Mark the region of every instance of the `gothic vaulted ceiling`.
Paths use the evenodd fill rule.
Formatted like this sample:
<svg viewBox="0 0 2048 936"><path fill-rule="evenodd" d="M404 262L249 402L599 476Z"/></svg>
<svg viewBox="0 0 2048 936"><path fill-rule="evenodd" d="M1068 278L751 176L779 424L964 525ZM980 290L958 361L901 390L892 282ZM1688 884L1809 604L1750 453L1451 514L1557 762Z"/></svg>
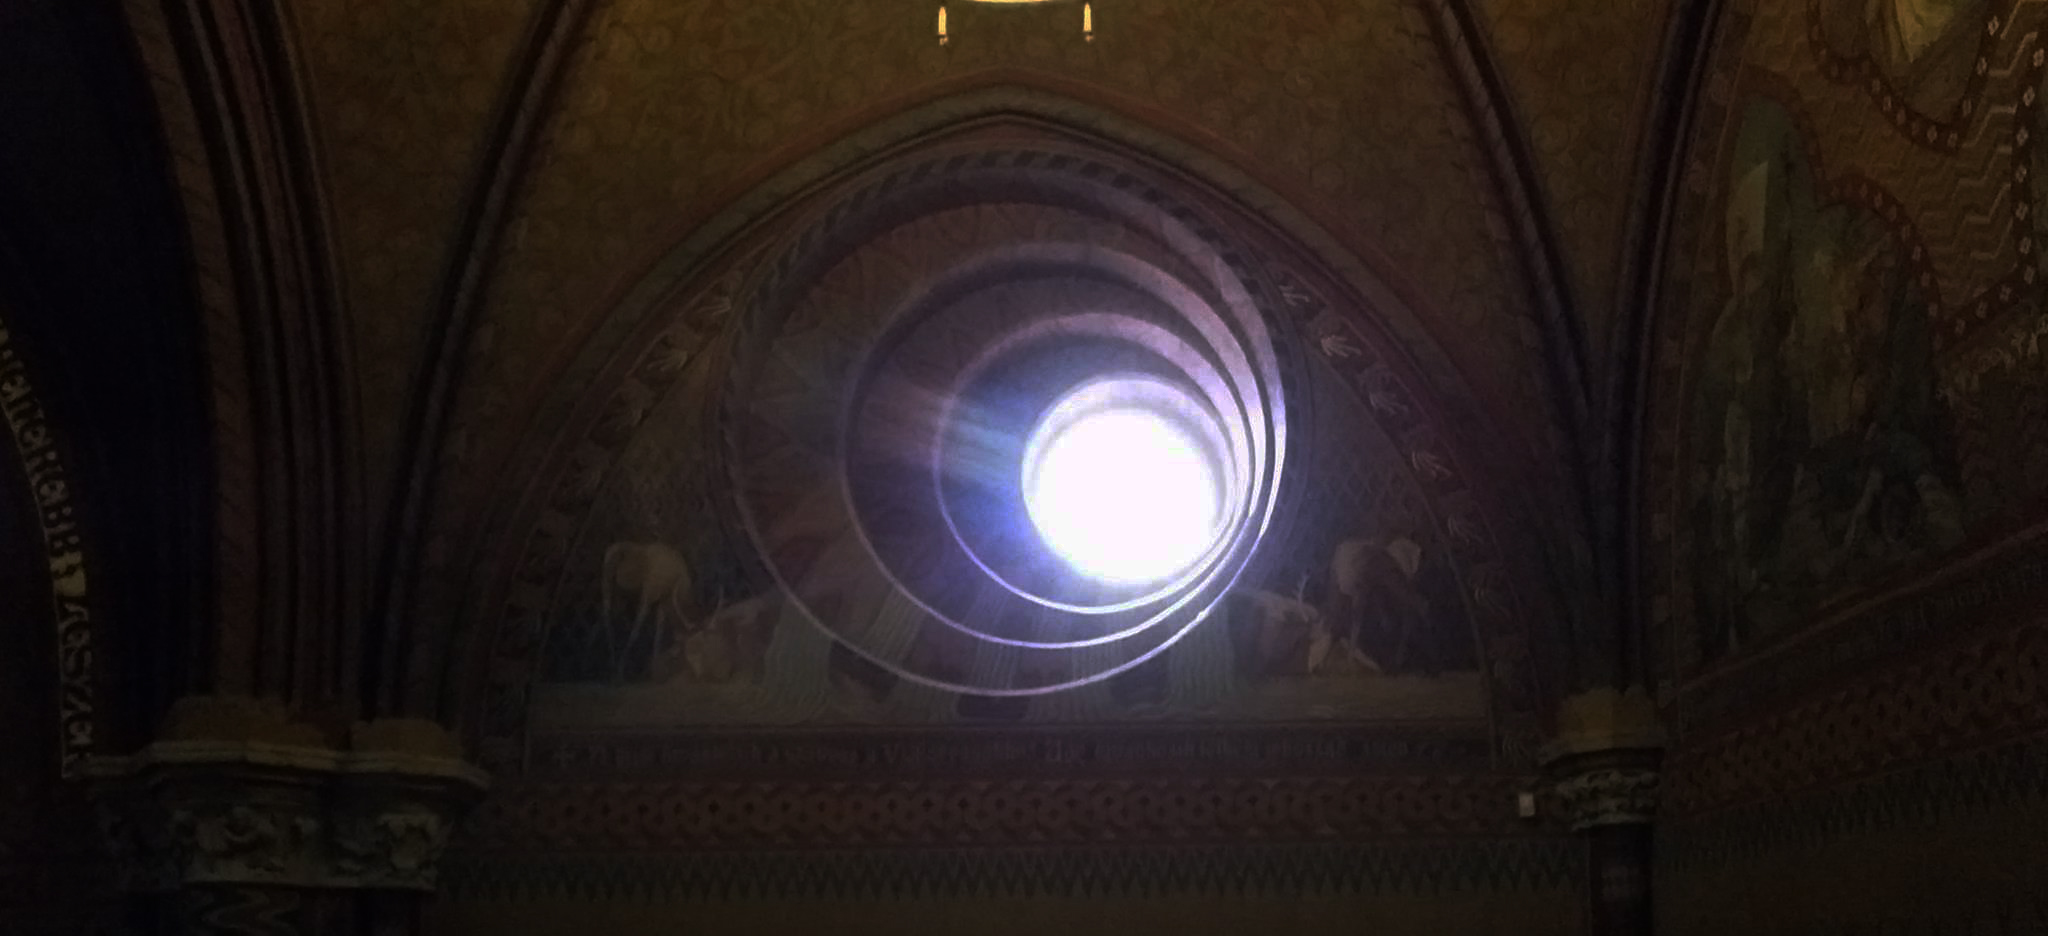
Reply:
<svg viewBox="0 0 2048 936"><path fill-rule="evenodd" d="M1493 757L1526 764L1550 698L1631 672L1632 480L1642 307L1653 294L1665 195L1710 10L1643 0L1377 0L1368 3L1103 0L1083 37L1076 3L952 4L945 42L935 32L936 3L811 0L460 0L413 6L315 2L226 4L202 27L150 2L126 8L163 124L196 260L210 361L281 349L274 367L213 371L217 486L270 492L262 502L221 496L213 583L224 637L207 648L221 688L315 694L335 708L435 714L514 749L545 713L533 700L563 683L646 680L679 628L786 579L756 514L734 399L778 390L735 380L760 341L775 361L831 359L819 340L786 336L774 302L913 300L905 250L962 251L997 233L1064 257L1072 249L1128 293L1246 302L1272 330L1267 395L1292 401L1294 473L1236 599L1323 622L1339 604L1395 601L1366 617L1430 619L1375 646L1294 623L1310 677L1343 646L1367 669L1420 667L1421 709L1468 721ZM1262 719L1344 711L1315 693L1253 705ZM680 662L698 678L747 662L736 638ZM863 211L880 211L866 242L804 244ZM620 617L618 601L655 620L653 638L575 624ZM1248 630L1230 678L1279 664ZM984 717L960 708L940 718L897 698L882 721ZM935 178L977 194L910 197ZM1130 197L1171 211L1109 208ZM1289 518L1320 512L1313 536Z"/></svg>

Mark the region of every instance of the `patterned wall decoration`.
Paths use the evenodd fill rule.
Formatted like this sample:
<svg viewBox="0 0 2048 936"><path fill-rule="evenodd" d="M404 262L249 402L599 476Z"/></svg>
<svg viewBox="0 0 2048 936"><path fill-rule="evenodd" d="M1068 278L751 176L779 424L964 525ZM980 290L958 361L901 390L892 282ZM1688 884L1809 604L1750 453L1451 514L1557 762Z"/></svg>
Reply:
<svg viewBox="0 0 2048 936"><path fill-rule="evenodd" d="M1142 842L1337 841L1410 836L1515 836L1547 828L1515 817L1515 794L1536 782L1527 776L1456 779L1428 776L1320 776L1316 777L1127 777L886 781L858 779L789 779L774 784L704 781L622 783L523 783L494 795L473 819L464 839L475 849L521 852L674 852L716 848L923 847L943 846L1128 844Z"/></svg>
<svg viewBox="0 0 2048 936"><path fill-rule="evenodd" d="M1536 919L1530 930L1572 927L1581 867L1554 820L1520 818L1516 796L1541 786L1531 767L1541 693L1527 565L1504 554L1527 533L1492 507L1494 488L1477 477L1471 426L1447 423L1460 398L1425 382L1374 311L1357 307L1295 248L1207 198L1202 187L1068 132L1013 118L937 137L805 198L778 223L733 239L718 262L671 286L616 359L598 367L505 540L517 554L478 562L517 571L492 592L476 748L501 781L470 822L447 874L447 926L480 926L515 907L527 927L604 915L631 901L619 929L703 924L717 913L737 930L801 926L802 912L770 922L750 917L767 900L987 899L998 891L1041 899L1142 900L1150 914L1194 900L1321 892L1400 931L1483 932L1494 913ZM734 366L751 328L798 336L849 335L863 317L904 309L955 262L1024 244L1076 243L1146 261L1164 277L1198 275L1161 226L1126 220L1108 205L1141 205L1196 231L1255 274L1290 348L1288 492L1259 556L1216 615L1152 666L1078 690L1013 699L943 693L857 665L768 578L729 490L744 463L717 448ZM1359 553L1386 555L1379 619L1408 629L1357 630L1317 658L1310 635ZM794 294L790 326L748 314L800 243L852 238ZM1091 203L1017 197L1053 170L1085 183ZM958 178L999 194L934 211L916 200ZM833 223L873 204L892 222L843 234Z"/></svg>
<svg viewBox="0 0 2048 936"><path fill-rule="evenodd" d="M680 930L763 934L973 932L1005 936L1065 931L1147 934L1352 933L1364 919L1379 933L1447 934L1516 933L1563 936L1582 931L1576 895L1584 887L1582 863L1564 841L1440 840L1402 843L1209 846L1040 847L998 851L954 848L813 854L783 852L604 857L577 855L465 856L450 863L444 897L429 917L434 931L474 931L663 933Z"/></svg>
<svg viewBox="0 0 2048 936"><path fill-rule="evenodd" d="M1726 733L1703 738L1673 754L1665 789L1673 812L1686 814L1768 799L1886 769L1892 765L1953 756L2004 738L2048 732L2048 626L2040 623L1993 634L1890 667Z"/></svg>
<svg viewBox="0 0 2048 936"><path fill-rule="evenodd" d="M2037 360L2043 326L2034 191L2040 180L2033 138L2044 56L2039 3L1737 4L1722 27L1682 192L1656 360L1646 528L1653 546L1651 615L1663 642L1659 669L1684 697L1707 675L1720 697L1745 695L1745 680L1784 669L1782 664L1729 665L1780 647L1822 621L1839 639L1868 604L1941 588L1943 566L1961 556L2024 543L2013 534L2039 513L2048 454ZM1815 665L1794 679L1815 680L1845 664L1788 652Z"/></svg>
<svg viewBox="0 0 2048 936"><path fill-rule="evenodd" d="M1660 931L1678 933L2030 933L2044 924L2038 841L2048 821L2048 628L2036 589L2048 561L2038 547L2013 560L1988 562L1925 599L1857 622L1844 657L1859 674L1823 684L1762 716L1695 734L1668 759L1658 841Z"/></svg>

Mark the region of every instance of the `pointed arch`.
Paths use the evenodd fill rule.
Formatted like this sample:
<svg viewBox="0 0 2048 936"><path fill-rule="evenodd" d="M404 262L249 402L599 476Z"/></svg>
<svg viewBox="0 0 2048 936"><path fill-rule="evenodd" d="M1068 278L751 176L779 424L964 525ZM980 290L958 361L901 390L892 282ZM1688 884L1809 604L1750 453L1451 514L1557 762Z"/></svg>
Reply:
<svg viewBox="0 0 2048 936"><path fill-rule="evenodd" d="M493 658L494 648L508 641L532 653L534 634L502 633L501 627L538 626L524 617L499 615L500 602L535 562L520 559L520 542L533 534L533 519L552 508L550 481L568 469L576 446L564 433L606 415L593 390L625 377L637 353L665 339L663 329L679 302L717 304L698 295L712 280L732 284L748 275L734 261L821 210L822 199L852 179L964 134L1009 127L1032 127L1198 187L1241 222L1261 226L1262 243L1281 245L1271 261L1307 275L1292 286L1376 331L1375 346L1396 351L1387 363L1435 412L1437 425L1458 424L1454 432L1428 434L1446 452L1426 469L1470 476L1473 503L1500 504L1519 476L1461 446L1485 433L1482 410L1403 292L1368 259L1360 259L1304 210L1225 158L1122 112L1030 83L1002 82L942 91L788 161L709 218L682 231L609 301L601 319L532 419L512 465L530 466L523 476L507 479L477 541L496 545L463 570L460 607L448 608L448 641L414 640L407 669L439 674L415 686L405 706L468 722L507 716L502 707L519 704L516 693L484 700L483 687L506 672L533 665ZM1513 522L1493 525L1515 559L1488 574L1488 589L1509 581L1548 581L1537 536ZM1514 667L1514 678L1532 682L1557 667L1523 660ZM1516 653L1550 653L1557 641L1516 638ZM1511 601L1518 614L1532 616L1552 598L1545 584L1541 601ZM1557 624L1532 618L1524 622L1550 635ZM409 617L433 621L436 610L421 608Z"/></svg>

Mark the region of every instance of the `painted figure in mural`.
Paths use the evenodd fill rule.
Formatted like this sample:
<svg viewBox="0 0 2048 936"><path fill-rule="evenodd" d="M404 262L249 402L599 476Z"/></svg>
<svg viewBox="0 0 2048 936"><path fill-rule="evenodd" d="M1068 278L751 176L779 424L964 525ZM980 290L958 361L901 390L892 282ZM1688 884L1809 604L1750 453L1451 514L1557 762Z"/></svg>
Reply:
<svg viewBox="0 0 2048 936"><path fill-rule="evenodd" d="M1477 651L1459 615L1435 616L1432 609L1456 605L1438 593L1443 585L1423 546L1407 536L1350 538L1335 544L1323 569L1299 576L1292 596L1247 587L1234 590L1231 596L1233 640L1241 673L1259 677L1335 675L1436 674L1477 669Z"/></svg>
<svg viewBox="0 0 2048 936"><path fill-rule="evenodd" d="M1962 97L1974 66L1990 5L1986 0L1834 0L1822 6L1823 27L1829 47L1843 57L1867 56L1911 109L1936 118L1946 118Z"/></svg>
<svg viewBox="0 0 2048 936"><path fill-rule="evenodd" d="M777 589L720 606L708 616L695 620L677 617L651 663L649 677L656 682L675 680L703 683L722 683L740 679L758 683L764 671L768 648L786 595Z"/></svg>
<svg viewBox="0 0 2048 936"><path fill-rule="evenodd" d="M1936 397L1927 302L1891 231L1865 206L1820 203L1795 125L1781 108L1762 101L1749 106L1738 134L1723 216L1730 295L1707 334L1701 366L1691 383L1688 429L1694 591L1707 657L1800 623L1821 600L1864 576L1961 540L1962 520L1946 414Z"/></svg>
<svg viewBox="0 0 2048 936"><path fill-rule="evenodd" d="M631 650L642 642L650 627L659 632L666 614L682 619L681 602L687 602L694 584L687 561L677 550L660 542L616 542L606 548L601 569L601 614L586 633L586 644L601 644L604 655L612 664L614 681L626 679ZM630 616L621 621L614 601L622 599L631 606Z"/></svg>

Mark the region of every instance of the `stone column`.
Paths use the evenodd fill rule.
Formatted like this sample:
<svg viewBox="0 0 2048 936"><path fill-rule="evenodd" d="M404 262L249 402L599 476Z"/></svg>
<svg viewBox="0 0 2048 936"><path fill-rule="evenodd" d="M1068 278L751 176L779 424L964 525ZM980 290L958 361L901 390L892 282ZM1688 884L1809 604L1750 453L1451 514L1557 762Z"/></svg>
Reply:
<svg viewBox="0 0 2048 936"><path fill-rule="evenodd" d="M206 697L180 701L159 740L131 757L96 758L88 765L107 843L122 866L125 886L152 904L164 930L184 934L400 934L412 931L419 897L433 890L439 858L457 821L486 789L486 774L462 761L454 738L429 721L393 720L356 724L344 744L328 745L316 730L290 720L281 708L252 701Z"/></svg>
<svg viewBox="0 0 2048 936"><path fill-rule="evenodd" d="M1541 752L1558 801L1573 830L1587 838L1589 869L1588 917L1592 936L1648 936L1653 930L1651 871L1654 817L1665 736L1658 725L1653 701L1642 691L1599 690L1568 698L1560 708L1558 737Z"/></svg>

